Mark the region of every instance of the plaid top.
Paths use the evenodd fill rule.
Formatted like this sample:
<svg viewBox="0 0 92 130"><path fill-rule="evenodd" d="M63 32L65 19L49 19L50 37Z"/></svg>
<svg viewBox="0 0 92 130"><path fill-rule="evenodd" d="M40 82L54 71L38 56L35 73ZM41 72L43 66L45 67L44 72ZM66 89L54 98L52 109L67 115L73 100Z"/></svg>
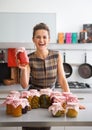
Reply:
<svg viewBox="0 0 92 130"><path fill-rule="evenodd" d="M30 75L31 79L31 84L36 87L39 88L45 88L50 87L50 88L54 86L57 78L57 65L58 55L58 51L49 50L49 53L46 59L44 59L38 58L36 54L35 53L35 52L29 54L29 58L31 71L31 77Z"/></svg>

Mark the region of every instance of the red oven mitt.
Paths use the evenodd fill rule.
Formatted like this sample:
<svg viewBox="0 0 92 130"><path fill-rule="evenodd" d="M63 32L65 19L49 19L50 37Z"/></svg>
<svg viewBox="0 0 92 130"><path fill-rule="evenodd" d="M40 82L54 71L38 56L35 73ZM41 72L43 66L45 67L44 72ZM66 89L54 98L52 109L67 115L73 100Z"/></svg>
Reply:
<svg viewBox="0 0 92 130"><path fill-rule="evenodd" d="M16 56L16 48L8 48L8 67L17 67Z"/></svg>

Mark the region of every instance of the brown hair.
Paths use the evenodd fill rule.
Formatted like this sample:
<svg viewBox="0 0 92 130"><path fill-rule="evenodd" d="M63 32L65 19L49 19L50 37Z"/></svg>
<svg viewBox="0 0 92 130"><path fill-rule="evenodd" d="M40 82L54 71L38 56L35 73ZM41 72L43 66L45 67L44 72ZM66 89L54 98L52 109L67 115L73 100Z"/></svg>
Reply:
<svg viewBox="0 0 92 130"><path fill-rule="evenodd" d="M47 30L49 36L50 38L50 31L48 26L44 23L38 23L40 24L36 24L33 29L33 39L35 35L35 32L38 30L44 29L42 30Z"/></svg>

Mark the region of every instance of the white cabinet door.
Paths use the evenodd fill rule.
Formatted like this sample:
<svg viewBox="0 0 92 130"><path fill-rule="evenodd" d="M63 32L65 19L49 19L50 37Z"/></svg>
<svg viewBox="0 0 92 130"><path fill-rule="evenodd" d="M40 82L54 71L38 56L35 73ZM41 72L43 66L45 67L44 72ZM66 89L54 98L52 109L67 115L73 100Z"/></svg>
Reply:
<svg viewBox="0 0 92 130"><path fill-rule="evenodd" d="M17 130L17 127L0 127L0 130Z"/></svg>
<svg viewBox="0 0 92 130"><path fill-rule="evenodd" d="M64 127L51 127L51 130L64 130Z"/></svg>
<svg viewBox="0 0 92 130"><path fill-rule="evenodd" d="M17 130L22 130L22 127L18 127Z"/></svg>
<svg viewBox="0 0 92 130"><path fill-rule="evenodd" d="M65 127L65 130L83 130L81 129L86 130L92 130L92 127Z"/></svg>

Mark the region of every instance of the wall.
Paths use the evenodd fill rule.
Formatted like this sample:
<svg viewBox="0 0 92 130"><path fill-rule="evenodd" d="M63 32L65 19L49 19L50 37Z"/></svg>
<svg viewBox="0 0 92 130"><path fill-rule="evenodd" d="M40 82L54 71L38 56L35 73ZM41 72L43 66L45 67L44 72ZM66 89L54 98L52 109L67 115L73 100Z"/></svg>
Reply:
<svg viewBox="0 0 92 130"><path fill-rule="evenodd" d="M91 14L92 10L92 0L0 0L0 12L31 12L55 12L57 15L57 32L62 31L66 32L67 31L80 31L82 27L82 24L86 23L90 23L92 22L92 18Z"/></svg>
<svg viewBox="0 0 92 130"><path fill-rule="evenodd" d="M33 27L37 24L41 22L43 22L47 24L49 26L50 30L50 42L52 43L56 43L56 13L24 13L20 12L22 13L10 12L11 13L4 12L0 12L0 42L31 42L32 44Z"/></svg>
<svg viewBox="0 0 92 130"><path fill-rule="evenodd" d="M82 29L82 25L86 23L92 23L92 13L91 15L92 9L92 0L0 0L0 12L37 12L49 12L56 13L57 16L56 21L56 33L61 32L69 32L67 31L74 32L78 32ZM78 45L79 50L73 49L71 51L72 46L69 45L70 50L67 50L69 48L66 49L67 57L67 62L69 62L75 64L80 64L84 62L84 54L85 50L88 54L87 53L88 58L88 62L91 63L92 63L92 50L88 51L90 47L89 47L90 45L92 49L92 45L87 44L89 45L84 45L85 47L84 51L82 48L84 46ZM78 66L74 66L74 71L73 75L67 80L77 80L81 82L85 82L92 83L92 78L88 79L83 79L78 75L77 70ZM22 45L28 47L28 48L31 47L30 43L29 43L25 45L23 42L23 44L19 43L21 44L16 44L16 46L20 46ZM10 45L12 47L15 45L13 44L6 44L8 43L2 45L4 46L10 47L7 45ZM62 46L61 48L61 54L62 52ZM64 47L66 48L64 45L63 50L64 52ZM77 46L76 44L76 46L74 45L76 48Z"/></svg>

